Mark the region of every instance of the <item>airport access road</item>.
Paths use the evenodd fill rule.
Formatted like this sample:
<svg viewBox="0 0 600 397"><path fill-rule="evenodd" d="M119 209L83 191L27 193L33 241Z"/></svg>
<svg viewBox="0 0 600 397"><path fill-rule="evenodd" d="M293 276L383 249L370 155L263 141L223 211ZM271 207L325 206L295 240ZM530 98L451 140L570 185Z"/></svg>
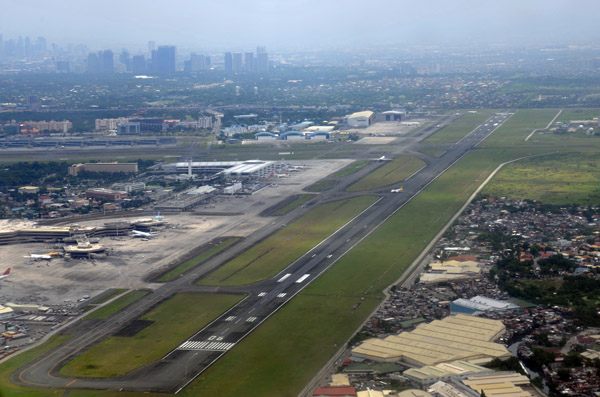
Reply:
<svg viewBox="0 0 600 397"><path fill-rule="evenodd" d="M12 381L25 386L45 387L51 389L99 389L168 392L172 393L179 391L230 350L316 278L366 237L427 186L509 118L511 114L496 114L453 146L439 158L433 159L422 169L402 184L404 189L401 193L384 192L381 199L316 246L273 278L247 286L235 287L194 287L190 284L197 279L199 273L191 272L158 288L154 293L110 317L97 327L74 337L69 341L26 365L11 376ZM232 293L246 293L246 298L176 348L160 360L133 371L121 377L99 379L64 377L58 372L62 365L93 344L114 333L156 304L179 292L192 290L203 292ZM199 275L206 274L204 268Z"/></svg>

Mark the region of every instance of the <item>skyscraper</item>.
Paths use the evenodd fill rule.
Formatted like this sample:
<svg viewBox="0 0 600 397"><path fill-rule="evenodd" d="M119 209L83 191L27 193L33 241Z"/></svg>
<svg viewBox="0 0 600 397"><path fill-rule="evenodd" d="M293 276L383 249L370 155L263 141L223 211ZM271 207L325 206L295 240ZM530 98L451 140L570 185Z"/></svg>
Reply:
<svg viewBox="0 0 600 397"><path fill-rule="evenodd" d="M242 53L240 52L235 52L237 53L233 53L233 71L238 72L242 70Z"/></svg>
<svg viewBox="0 0 600 397"><path fill-rule="evenodd" d="M132 58L132 72L135 74L142 74L146 73L146 63L144 55L134 55Z"/></svg>
<svg viewBox="0 0 600 397"><path fill-rule="evenodd" d="M148 51L151 55L152 53L152 52L156 50L156 42L154 41L148 41Z"/></svg>
<svg viewBox="0 0 600 397"><path fill-rule="evenodd" d="M112 51L113 50L106 50L100 52L100 72L105 73L114 73L115 69L114 68L114 55Z"/></svg>
<svg viewBox="0 0 600 397"><path fill-rule="evenodd" d="M100 61L96 53L91 53L88 55L87 62L87 72L90 73L99 73L100 71Z"/></svg>
<svg viewBox="0 0 600 397"><path fill-rule="evenodd" d="M251 52L246 52L245 55L245 64L244 66L246 71L248 72L252 72L255 70L254 61L254 54Z"/></svg>
<svg viewBox="0 0 600 397"><path fill-rule="evenodd" d="M269 64L268 55L266 52L262 52L257 54L257 71L260 73L267 73L269 70Z"/></svg>
<svg viewBox="0 0 600 397"><path fill-rule="evenodd" d="M158 46L158 62L157 73L162 74L170 74L175 72L175 62L176 46Z"/></svg>
<svg viewBox="0 0 600 397"><path fill-rule="evenodd" d="M233 63L232 58L232 53L230 52L226 52L224 55L224 67L225 71L232 71L232 67Z"/></svg>

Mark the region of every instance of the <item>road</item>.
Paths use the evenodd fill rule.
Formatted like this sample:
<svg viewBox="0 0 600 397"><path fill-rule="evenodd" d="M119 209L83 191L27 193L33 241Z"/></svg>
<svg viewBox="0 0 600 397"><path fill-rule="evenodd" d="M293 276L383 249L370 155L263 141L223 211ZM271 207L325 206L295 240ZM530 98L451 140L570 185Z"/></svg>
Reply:
<svg viewBox="0 0 600 397"><path fill-rule="evenodd" d="M131 305L124 310L108 318L98 326L77 335L67 342L26 365L11 376L12 381L25 386L33 386L54 389L101 389L164 392L172 393L178 392L249 334L378 227L446 170L471 150L510 117L510 113L500 113L493 116L457 143L449 146L447 151L438 158L430 158L427 165L402 184L404 190L400 193L391 193L389 188L368 193L380 195L379 200L313 248L274 277L248 286L234 287L207 287L194 285L196 280L213 270L238 252L248 247L283 226L288 219L299 215L296 211L252 235L243 242L210 260L200 268L158 288L155 292ZM65 363L91 345L114 333L152 307L171 296L181 292L237 293L246 295L242 301L184 342L160 360L120 377L105 379L75 378L62 376L58 372ZM423 139L439 130L441 128L421 131L418 137L400 138L401 142L394 146L394 155L416 151L416 146ZM344 187L355 181L358 177L372 170L368 168L355 175L344 179L342 183L329 193L319 195L322 201L337 199L344 195Z"/></svg>

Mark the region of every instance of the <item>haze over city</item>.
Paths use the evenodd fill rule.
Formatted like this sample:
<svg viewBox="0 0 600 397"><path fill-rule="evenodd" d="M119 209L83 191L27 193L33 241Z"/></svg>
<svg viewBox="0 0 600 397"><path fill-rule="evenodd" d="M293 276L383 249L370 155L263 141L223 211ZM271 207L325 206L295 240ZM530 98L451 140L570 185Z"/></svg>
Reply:
<svg viewBox="0 0 600 397"><path fill-rule="evenodd" d="M49 41L63 45L69 43L83 43L93 48L123 47L132 48L143 48L148 40L195 49L212 49L236 46L255 46L258 42L278 51L298 49L377 47L385 45L485 45L496 44L511 45L594 44L600 37L600 30L596 28L599 8L597 1L533 0L478 1L474 0L444 1L375 1L367 3L355 0L335 1L303 0L281 1L274 0L201 2L186 0L168 2L152 0L85 2L74 0L34 1L4 0L0 17L0 28L6 36L45 36Z"/></svg>

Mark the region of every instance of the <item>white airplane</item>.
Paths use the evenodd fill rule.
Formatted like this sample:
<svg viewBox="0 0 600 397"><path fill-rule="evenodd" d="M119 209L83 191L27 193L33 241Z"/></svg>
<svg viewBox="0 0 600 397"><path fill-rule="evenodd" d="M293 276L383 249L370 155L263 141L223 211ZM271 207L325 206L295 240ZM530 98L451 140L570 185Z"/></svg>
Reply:
<svg viewBox="0 0 600 397"><path fill-rule="evenodd" d="M403 187L402 186L399 188L395 189L391 189L391 192L394 193L398 193L403 191Z"/></svg>
<svg viewBox="0 0 600 397"><path fill-rule="evenodd" d="M9 277L11 269L10 266L1 276L0 274L0 279L3 279Z"/></svg>
<svg viewBox="0 0 600 397"><path fill-rule="evenodd" d="M131 232L131 236L132 236L135 238L143 237L144 238L153 237L157 234L156 233L150 232L145 232L134 230Z"/></svg>
<svg viewBox="0 0 600 397"><path fill-rule="evenodd" d="M22 257L37 260L50 260L54 257L48 254L29 254Z"/></svg>
<svg viewBox="0 0 600 397"><path fill-rule="evenodd" d="M377 159L377 161L391 161L391 159L387 159L385 155Z"/></svg>

